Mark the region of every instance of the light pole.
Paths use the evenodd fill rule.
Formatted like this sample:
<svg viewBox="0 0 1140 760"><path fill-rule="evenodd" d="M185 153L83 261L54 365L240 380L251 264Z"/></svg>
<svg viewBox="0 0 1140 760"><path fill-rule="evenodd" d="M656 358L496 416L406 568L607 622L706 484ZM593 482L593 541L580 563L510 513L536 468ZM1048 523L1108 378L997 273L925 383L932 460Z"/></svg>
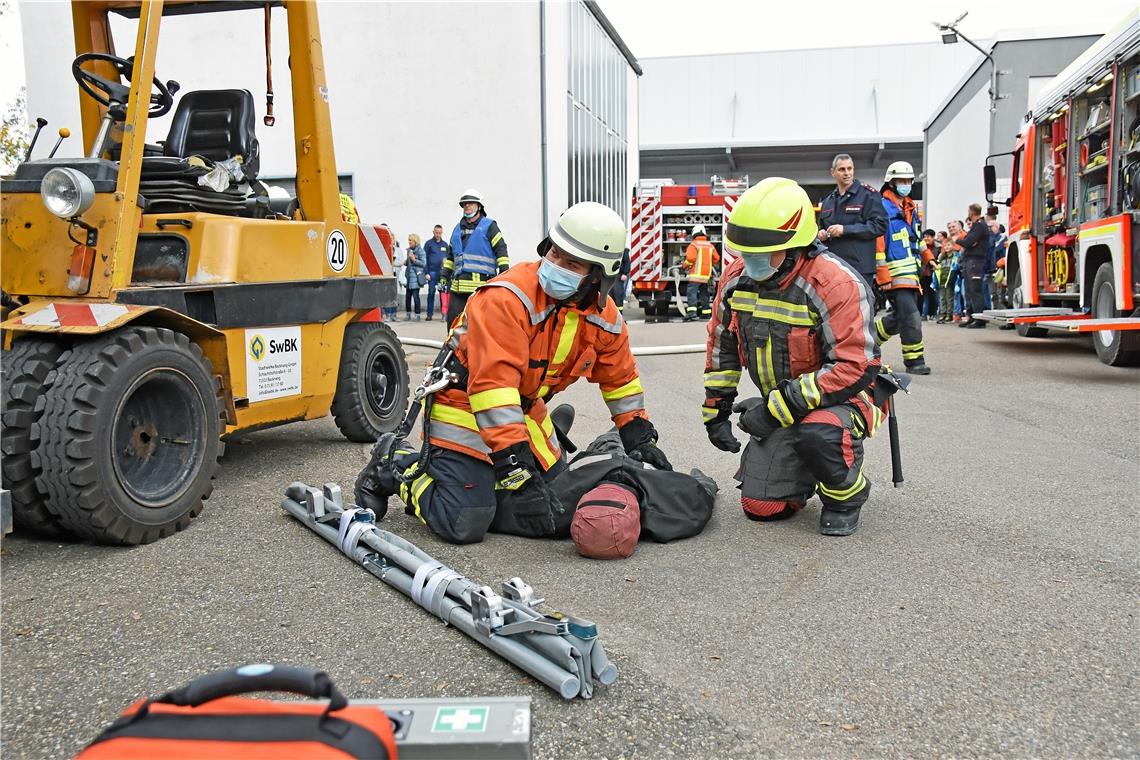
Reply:
<svg viewBox="0 0 1140 760"><path fill-rule="evenodd" d="M943 44L953 44L958 42L959 37L983 55L989 63L991 70L989 92L989 108L991 115L996 112L996 101L1005 97L997 93L997 78L998 74L995 61L991 54L958 30L958 26L969 12L965 12L953 21L946 23L932 22L935 27L939 29Z"/></svg>

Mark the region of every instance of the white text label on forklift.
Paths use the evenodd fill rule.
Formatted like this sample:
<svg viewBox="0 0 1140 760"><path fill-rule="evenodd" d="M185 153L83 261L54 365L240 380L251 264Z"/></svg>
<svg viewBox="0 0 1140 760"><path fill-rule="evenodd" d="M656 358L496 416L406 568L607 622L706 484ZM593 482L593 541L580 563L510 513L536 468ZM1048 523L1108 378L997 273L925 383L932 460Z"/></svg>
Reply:
<svg viewBox="0 0 1140 760"><path fill-rule="evenodd" d="M301 393L301 355L300 346L301 330L299 326L246 330L246 374L247 386L246 395L251 403L289 395L295 395Z"/></svg>

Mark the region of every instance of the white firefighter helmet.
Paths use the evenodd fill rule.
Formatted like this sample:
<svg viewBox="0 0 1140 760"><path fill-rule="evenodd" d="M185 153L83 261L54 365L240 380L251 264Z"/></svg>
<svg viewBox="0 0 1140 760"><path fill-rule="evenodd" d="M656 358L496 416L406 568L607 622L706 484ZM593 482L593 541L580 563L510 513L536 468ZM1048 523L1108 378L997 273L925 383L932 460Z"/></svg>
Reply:
<svg viewBox="0 0 1140 760"><path fill-rule="evenodd" d="M706 235L706 227L702 224L696 224L692 229L691 233L694 237L698 235Z"/></svg>
<svg viewBox="0 0 1140 760"><path fill-rule="evenodd" d="M587 201L575 204L561 214L549 230L549 238L556 247L573 258L599 266L604 277L611 278L617 274L620 267L627 235L625 224L616 212L600 203Z"/></svg>
<svg viewBox="0 0 1140 760"><path fill-rule="evenodd" d="M483 196L477 189L469 188L459 197L459 205L461 206L466 203L471 202L478 203L481 207L483 204Z"/></svg>
<svg viewBox="0 0 1140 760"><path fill-rule="evenodd" d="M888 166L885 175L884 182L888 183L894 179L908 179L913 180L915 175L912 165L908 162L904 161L895 161Z"/></svg>

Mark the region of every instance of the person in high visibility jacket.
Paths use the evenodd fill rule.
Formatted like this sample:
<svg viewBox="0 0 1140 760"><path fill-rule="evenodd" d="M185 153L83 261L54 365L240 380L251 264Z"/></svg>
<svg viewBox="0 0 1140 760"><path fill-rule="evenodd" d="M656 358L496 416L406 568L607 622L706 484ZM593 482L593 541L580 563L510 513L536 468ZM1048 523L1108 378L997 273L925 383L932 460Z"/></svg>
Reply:
<svg viewBox="0 0 1140 760"><path fill-rule="evenodd" d="M382 436L356 483L357 504L383 513L389 496L398 493L408 509L444 540L456 543L479 542L487 531L535 537L553 535L559 516L565 525L575 505L561 505L546 483L566 469L558 439L568 425L555 426L547 409L552 397L582 377L598 385L628 455L659 469L673 469L656 442L658 437L645 409L642 383L630 347L627 327L610 295L626 243L626 226L615 212L599 203L583 202L566 209L537 248L541 260L519 264L478 289L453 327L438 361L458 377L458 382L434 395L425 421L427 461L406 441L396 441L394 433Z"/></svg>
<svg viewBox="0 0 1140 760"><path fill-rule="evenodd" d="M339 199L342 221L353 224L359 224L360 220L358 211L353 199L348 194L340 193Z"/></svg>
<svg viewBox="0 0 1140 760"><path fill-rule="evenodd" d="M933 259L933 253L921 247L921 222L918 211L910 195L914 179L913 167L906 161L895 161L888 166L880 193L888 219L888 230L876 240L876 281L892 307L875 321L876 339L881 344L897 334L901 335L903 360L908 373L927 376L931 371L925 362L920 301L922 297L920 277L921 267Z"/></svg>
<svg viewBox="0 0 1140 760"><path fill-rule="evenodd" d="M450 296L445 318L448 328L463 310L470 295L489 279L507 270L510 266L507 245L496 221L487 215L482 195L478 190L469 189L460 196L459 202L463 215L455 227L450 239L450 246L441 268L441 286Z"/></svg>
<svg viewBox="0 0 1140 760"><path fill-rule="evenodd" d="M709 300L709 284L714 268L720 262L720 255L715 246L709 242L705 227L697 224L692 230L692 241L687 247L683 267L687 273L687 299L688 311L684 316L684 321L693 321L700 317L707 318L712 315Z"/></svg>
<svg viewBox="0 0 1140 760"><path fill-rule="evenodd" d="M747 518L766 522L794 516L817 491L822 502L820 529L825 535L849 535L857 529L860 510L870 494L871 483L862 470L863 440L875 432L883 416L870 391L881 366L874 334L871 288L858 271L817 242L817 228L809 195L791 179L768 177L742 195L731 214L724 237L725 251L737 258L726 267L717 290L708 329L703 415L710 443L727 452L741 451L732 429L731 414L739 414L738 426L749 436L736 477L741 486L741 504ZM746 371L762 395L734 403L742 371Z"/></svg>

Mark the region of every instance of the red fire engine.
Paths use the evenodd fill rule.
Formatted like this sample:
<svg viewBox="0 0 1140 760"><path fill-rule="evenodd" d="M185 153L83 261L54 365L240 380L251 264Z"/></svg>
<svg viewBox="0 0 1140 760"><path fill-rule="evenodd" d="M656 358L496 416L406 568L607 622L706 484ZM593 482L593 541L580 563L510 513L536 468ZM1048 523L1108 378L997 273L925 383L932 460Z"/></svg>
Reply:
<svg viewBox="0 0 1140 760"><path fill-rule="evenodd" d="M1021 336L1040 337L1052 331L1090 333L1100 361L1113 366L1140 364L1140 25L1140 11L1135 11L1054 79L1039 98L1014 146L1012 154L1011 195L1004 203L1010 207L1005 270L1013 309L983 311L981 319L1015 325ZM996 190L996 171L989 158L984 173L987 201Z"/></svg>
<svg viewBox="0 0 1140 760"><path fill-rule="evenodd" d="M709 240L722 255L721 268L726 264L722 242L725 224L738 198L748 187L748 177L728 179L713 176L708 184L677 185L670 179L652 179L639 182L632 203L631 246L630 252L632 292L649 319L667 319L672 308L684 315L687 282L681 266L687 246L692 240L691 230L699 224L704 226Z"/></svg>

